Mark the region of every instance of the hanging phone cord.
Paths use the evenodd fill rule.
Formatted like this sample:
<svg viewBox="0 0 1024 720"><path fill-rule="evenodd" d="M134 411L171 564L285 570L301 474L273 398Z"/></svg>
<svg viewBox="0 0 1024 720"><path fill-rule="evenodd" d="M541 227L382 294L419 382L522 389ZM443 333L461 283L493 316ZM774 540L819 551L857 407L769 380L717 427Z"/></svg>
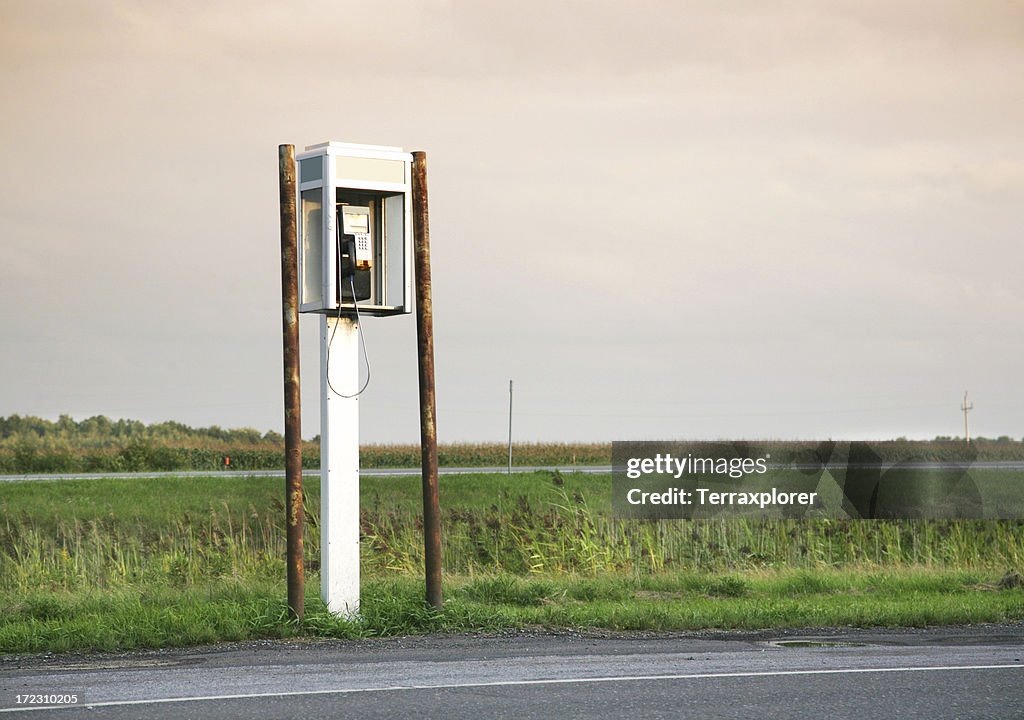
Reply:
<svg viewBox="0 0 1024 720"><path fill-rule="evenodd" d="M326 376L329 387L334 394L342 398L349 399L355 398L362 394L366 389L370 381L370 366L367 355L365 337L362 330L354 286L354 276L350 274L349 279L352 292L353 305L355 309L356 315L357 330L359 337L363 360L366 368L366 379L362 386L356 393L349 395L338 392L331 383L330 376L330 350L337 327L337 322L332 330L327 349L327 363ZM339 323L342 318L342 310L339 302L338 315Z"/></svg>

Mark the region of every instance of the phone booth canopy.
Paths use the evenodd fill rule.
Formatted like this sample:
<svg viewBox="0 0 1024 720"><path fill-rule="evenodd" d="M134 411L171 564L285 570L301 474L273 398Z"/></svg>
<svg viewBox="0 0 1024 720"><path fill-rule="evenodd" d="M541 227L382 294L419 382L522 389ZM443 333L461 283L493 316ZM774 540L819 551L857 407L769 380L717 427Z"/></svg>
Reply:
<svg viewBox="0 0 1024 720"><path fill-rule="evenodd" d="M394 147L328 142L306 147L297 157L299 201L297 236L298 240L299 311L334 314L357 310L361 314L378 316L410 313L412 308L412 257L411 154Z"/></svg>

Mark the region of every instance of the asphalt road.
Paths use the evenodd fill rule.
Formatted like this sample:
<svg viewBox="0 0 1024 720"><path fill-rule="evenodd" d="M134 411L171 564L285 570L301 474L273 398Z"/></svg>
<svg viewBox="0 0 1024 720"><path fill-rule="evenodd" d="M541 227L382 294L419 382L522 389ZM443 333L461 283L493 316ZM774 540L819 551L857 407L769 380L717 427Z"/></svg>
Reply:
<svg viewBox="0 0 1024 720"><path fill-rule="evenodd" d="M229 471L219 470L217 471L189 471L102 473L30 474L0 475L0 482L11 482L116 478L135 478L140 479L170 477L258 477L285 478L285 470L235 470ZM513 473L528 473L542 470L551 471L557 470L562 473L580 472L590 474L609 474L613 471L611 465L599 466L513 466ZM421 468L362 468L359 476L368 477L397 477L420 476ZM444 467L439 469L439 475L451 475L507 472L507 467ZM320 469L303 470L303 477L320 477ZM1024 462L1020 466L1024 470Z"/></svg>
<svg viewBox="0 0 1024 720"><path fill-rule="evenodd" d="M218 470L214 471L184 471L105 473L24 474L0 475L0 482L11 482L116 478L134 478L139 479L169 477L260 477L283 478L286 473L282 470ZM920 469L946 469L964 467L1001 470L1024 471L1024 461L980 461L965 464L928 462L905 463L900 467ZM515 473L526 473L538 471L558 471L562 473L611 474L613 469L611 465L584 466L580 465L564 465L560 466L512 466ZM417 476L421 473L420 468L362 468L359 474L364 477L394 477ZM439 475L506 473L507 467L439 467ZM862 463L859 467L875 467L888 470L892 463L881 463L876 465ZM303 470L303 477L319 477L320 469ZM817 465L798 464L790 466L795 469L817 469ZM846 464L828 464L827 468L841 470L846 468Z"/></svg>
<svg viewBox="0 0 1024 720"><path fill-rule="evenodd" d="M1002 625L923 630L689 634L668 636L607 636L515 634L498 637L436 636L357 642L255 643L191 650L93 656L0 658L0 717L109 718L452 718L719 718L1021 718L1024 714L1024 625ZM78 693L79 706L30 708L16 704L17 694Z"/></svg>

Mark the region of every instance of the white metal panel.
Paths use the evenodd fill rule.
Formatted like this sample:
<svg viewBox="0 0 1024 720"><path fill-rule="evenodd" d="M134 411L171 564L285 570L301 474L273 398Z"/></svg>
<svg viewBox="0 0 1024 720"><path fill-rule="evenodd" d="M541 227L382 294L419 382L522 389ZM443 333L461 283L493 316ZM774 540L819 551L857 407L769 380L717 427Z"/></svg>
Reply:
<svg viewBox="0 0 1024 720"><path fill-rule="evenodd" d="M354 318L346 317L338 318L324 315L320 321L321 375L321 596L331 612L351 618L359 612L360 586L359 516L359 416L358 397L342 397L338 395L357 395L359 382L358 326Z"/></svg>
<svg viewBox="0 0 1024 720"><path fill-rule="evenodd" d="M394 183L405 183L404 170L406 164L402 160L375 158L354 157L347 155L335 155L333 158L338 178L375 182Z"/></svg>
<svg viewBox="0 0 1024 720"><path fill-rule="evenodd" d="M364 145L332 141L306 147L307 152L319 152L331 155L342 155L354 157L402 160L406 162L411 162L411 154L405 152L400 148L392 146L384 146Z"/></svg>

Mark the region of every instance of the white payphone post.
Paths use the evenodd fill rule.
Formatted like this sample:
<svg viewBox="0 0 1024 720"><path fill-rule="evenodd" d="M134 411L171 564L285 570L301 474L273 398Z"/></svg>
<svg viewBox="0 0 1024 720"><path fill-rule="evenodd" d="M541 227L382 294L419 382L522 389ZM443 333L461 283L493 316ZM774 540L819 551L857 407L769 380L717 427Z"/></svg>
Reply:
<svg viewBox="0 0 1024 720"><path fill-rule="evenodd" d="M328 142L311 146L297 156L299 205L297 229L299 312L320 314L321 382L321 595L331 612L352 617L359 611L359 466L358 397L362 391L359 381L359 323L362 317L407 314L412 311L412 155L394 147Z"/></svg>

